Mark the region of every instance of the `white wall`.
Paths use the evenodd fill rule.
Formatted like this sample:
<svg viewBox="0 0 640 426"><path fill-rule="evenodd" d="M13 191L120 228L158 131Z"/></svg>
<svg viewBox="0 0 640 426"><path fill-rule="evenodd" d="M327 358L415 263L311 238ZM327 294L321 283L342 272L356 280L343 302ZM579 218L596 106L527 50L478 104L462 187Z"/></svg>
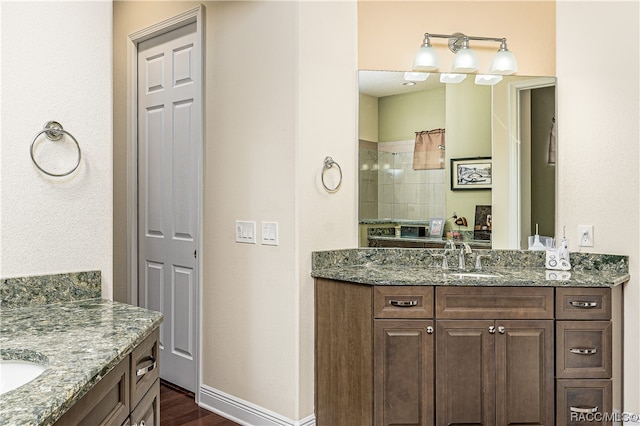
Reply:
<svg viewBox="0 0 640 426"><path fill-rule="evenodd" d="M101 270L103 279L103 297L110 298L112 294L112 47L112 1L70 2L17 2L2 1L1 6L2 56L0 210L0 277L9 277L89 270ZM51 178L36 169L30 158L29 147L33 138L48 120L56 120L75 136L82 150L82 161L77 171L65 178ZM75 153L55 149L55 145L50 145L52 155L61 155L54 160L63 163L75 158ZM56 167L56 162L47 163L48 167ZM54 143L47 140L41 147Z"/></svg>
<svg viewBox="0 0 640 426"><path fill-rule="evenodd" d="M557 6L558 139L557 228L561 230L565 225L570 241L570 250L577 251L578 224L594 224L594 247L587 251L629 255L631 280L624 288L624 407L625 411L640 412L640 370L636 366L640 351L640 310L636 309L640 301L640 245L639 130L640 126L639 45L640 10L638 1L616 2L612 1L590 2L558 1ZM597 34L586 41L584 37L590 34ZM614 47L620 40L623 47Z"/></svg>

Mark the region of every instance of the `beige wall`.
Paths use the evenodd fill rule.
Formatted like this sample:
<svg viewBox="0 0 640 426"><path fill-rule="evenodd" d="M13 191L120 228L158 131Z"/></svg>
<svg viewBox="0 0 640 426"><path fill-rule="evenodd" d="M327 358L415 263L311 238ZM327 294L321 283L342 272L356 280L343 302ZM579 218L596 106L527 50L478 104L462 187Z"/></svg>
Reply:
<svg viewBox="0 0 640 426"><path fill-rule="evenodd" d="M555 1L499 1L491 2L475 0L469 1L358 1L359 69L396 70L409 70L412 65L414 56L422 42L424 32L449 34L459 32L469 35L507 38L508 48L516 54L519 66L519 75L555 75ZM478 42L471 45L477 52L482 69L487 70L498 46L492 42ZM454 55L448 49L445 39L432 39L432 44L438 51L442 73L450 70Z"/></svg>
<svg viewBox="0 0 640 426"><path fill-rule="evenodd" d="M102 296L109 299L112 295L112 144L111 95L112 91L111 18L112 5L110 1L87 2L1 2L2 64L0 175L0 278L97 270L102 273ZM82 159L77 171L66 177L50 177L39 171L30 159L29 148L34 137L48 120L56 120L77 139L82 151ZM75 164L77 154L72 141L66 137L62 142L51 142L41 135L36 144L36 157L46 169L61 173Z"/></svg>
<svg viewBox="0 0 640 426"><path fill-rule="evenodd" d="M203 284L202 295L202 381L205 389L220 391L291 420L301 419L313 414L313 282L309 274L312 251L357 246L357 124L356 3L340 2L210 2L203 2L206 9L206 97ZM195 2L115 2L114 7L114 100L114 159L117 178L114 189L116 225L114 243L120 297L125 297L126 197L126 35L200 4ZM234 240L234 220L278 221L280 246L236 244ZM324 157L330 155L341 165L344 177L340 191L330 195L322 189L320 178Z"/></svg>

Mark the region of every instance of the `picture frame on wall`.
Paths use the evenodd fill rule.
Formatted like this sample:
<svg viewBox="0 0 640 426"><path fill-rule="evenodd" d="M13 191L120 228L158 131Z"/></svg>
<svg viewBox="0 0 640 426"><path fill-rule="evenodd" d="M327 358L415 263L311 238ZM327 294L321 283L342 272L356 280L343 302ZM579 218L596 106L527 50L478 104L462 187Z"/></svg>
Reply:
<svg viewBox="0 0 640 426"><path fill-rule="evenodd" d="M451 190L482 190L491 189L492 185L492 157L473 157L471 158L453 158L450 160L451 168Z"/></svg>
<svg viewBox="0 0 640 426"><path fill-rule="evenodd" d="M441 238L443 234L444 229L445 219L443 218L431 218L429 222L429 237L432 238Z"/></svg>

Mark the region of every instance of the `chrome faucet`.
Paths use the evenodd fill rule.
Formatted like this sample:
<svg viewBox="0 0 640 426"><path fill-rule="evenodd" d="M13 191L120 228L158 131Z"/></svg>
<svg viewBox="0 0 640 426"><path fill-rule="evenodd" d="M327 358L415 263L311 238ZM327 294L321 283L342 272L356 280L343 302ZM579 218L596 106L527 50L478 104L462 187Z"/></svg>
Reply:
<svg viewBox="0 0 640 426"><path fill-rule="evenodd" d="M465 256L465 254L470 254L473 252L472 251L468 243L467 243L462 242L460 247L459 256L459 269L462 270L466 269Z"/></svg>
<svg viewBox="0 0 640 426"><path fill-rule="evenodd" d="M436 257L442 257L442 268L443 270L447 270L449 269L447 257L451 252L455 252L456 249L455 242L451 240L446 240L444 248L444 252L441 254L434 254L431 256Z"/></svg>
<svg viewBox="0 0 640 426"><path fill-rule="evenodd" d="M451 250L454 251L456 250L456 246L454 241L452 240L447 240L444 247L445 253L447 253Z"/></svg>
<svg viewBox="0 0 640 426"><path fill-rule="evenodd" d="M482 258L490 258L490 256L486 254L480 254L478 253L476 257L475 268L477 270L482 270Z"/></svg>

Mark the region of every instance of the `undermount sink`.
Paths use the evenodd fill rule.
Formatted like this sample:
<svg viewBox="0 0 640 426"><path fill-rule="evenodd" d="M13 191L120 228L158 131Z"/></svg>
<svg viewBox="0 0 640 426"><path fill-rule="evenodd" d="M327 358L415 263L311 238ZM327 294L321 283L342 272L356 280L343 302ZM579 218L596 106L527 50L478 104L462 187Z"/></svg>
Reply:
<svg viewBox="0 0 640 426"><path fill-rule="evenodd" d="M501 277L501 275L497 274L488 273L476 272L468 273L449 273L446 275L456 278L494 278Z"/></svg>
<svg viewBox="0 0 640 426"><path fill-rule="evenodd" d="M43 373L47 368L47 367L38 363L20 360L0 360L0 394L3 394L19 387L35 379Z"/></svg>

